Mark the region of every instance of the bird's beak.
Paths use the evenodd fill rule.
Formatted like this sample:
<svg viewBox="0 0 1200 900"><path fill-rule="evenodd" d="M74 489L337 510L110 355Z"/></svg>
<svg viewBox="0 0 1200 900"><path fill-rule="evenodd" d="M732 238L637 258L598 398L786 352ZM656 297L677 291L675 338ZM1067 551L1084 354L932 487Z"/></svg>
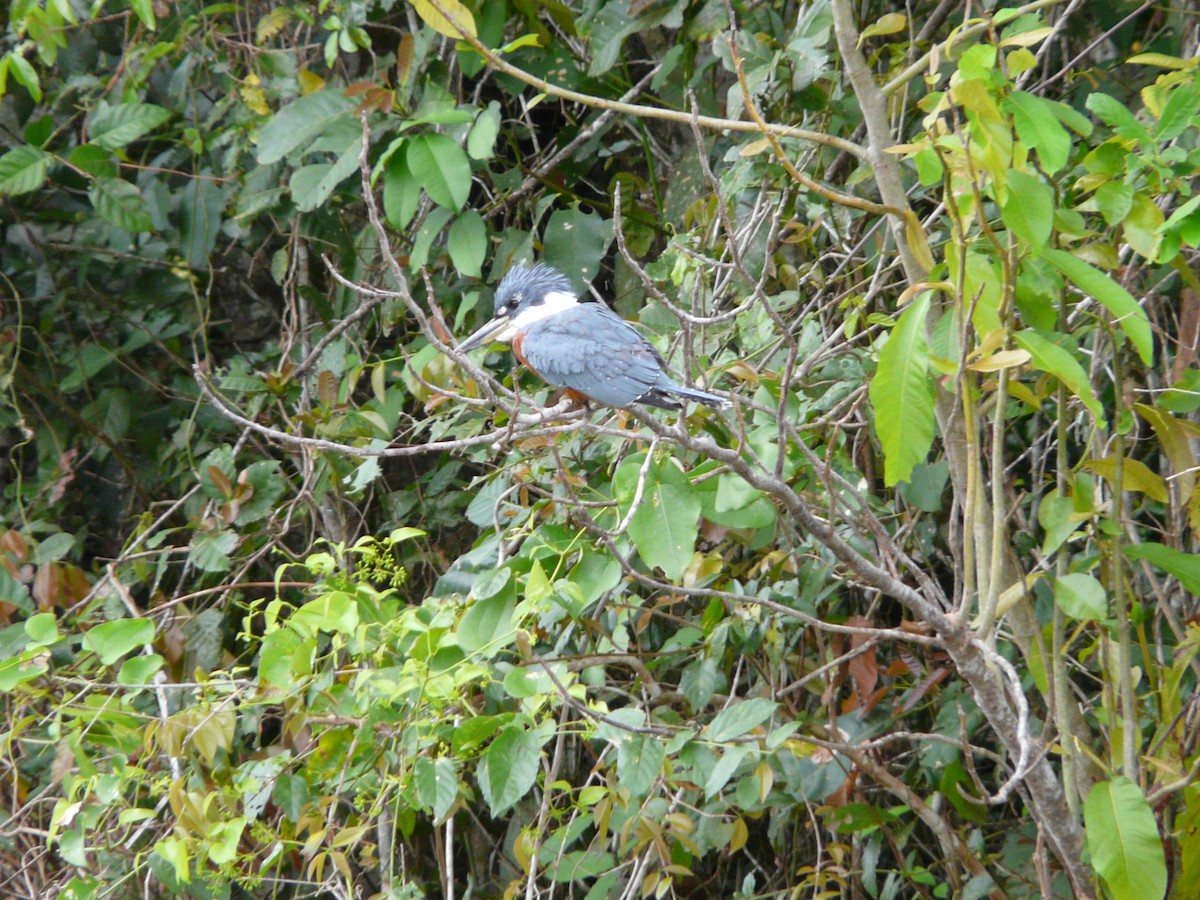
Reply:
<svg viewBox="0 0 1200 900"><path fill-rule="evenodd" d="M488 343L507 328L509 324L509 318L506 314L494 317L461 343L458 348L459 352L466 353Z"/></svg>

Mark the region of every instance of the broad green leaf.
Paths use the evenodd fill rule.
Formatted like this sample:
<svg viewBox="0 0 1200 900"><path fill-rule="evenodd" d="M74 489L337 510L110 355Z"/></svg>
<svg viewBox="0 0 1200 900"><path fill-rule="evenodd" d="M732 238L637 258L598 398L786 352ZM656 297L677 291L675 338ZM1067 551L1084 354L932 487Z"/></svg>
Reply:
<svg viewBox="0 0 1200 900"><path fill-rule="evenodd" d="M350 120L354 103L337 91L329 88L301 97L281 109L259 132L258 141L257 161L261 164L269 164L280 160L296 149L306 148L328 131Z"/></svg>
<svg viewBox="0 0 1200 900"><path fill-rule="evenodd" d="M875 411L875 428L885 453L885 482L889 486L908 480L915 465L925 460L933 441L934 431L934 394L928 371L929 350L925 334L925 322L930 308L931 292L923 292L901 316L880 353L877 371L871 381L869 395Z"/></svg>
<svg viewBox="0 0 1200 900"><path fill-rule="evenodd" d="M180 227L183 253L188 265L195 269L208 269L210 256L215 246L222 222L224 195L218 184L212 179L201 174L192 178L182 192L180 203Z"/></svg>
<svg viewBox="0 0 1200 900"><path fill-rule="evenodd" d="M48 645L57 641L59 637L56 616L52 613L38 613L26 620L24 624L25 631L32 643L43 645Z"/></svg>
<svg viewBox="0 0 1200 900"><path fill-rule="evenodd" d="M628 531L636 546L640 557L647 566L661 568L668 579L679 580L691 560L695 549L701 505L700 500L691 484L673 466L654 464L647 469L640 503L629 522ZM639 455L625 458L614 477L614 489L622 516L629 515L644 457Z"/></svg>
<svg viewBox="0 0 1200 900"><path fill-rule="evenodd" d="M487 249L487 233L485 224L479 213L474 210L468 209L463 212L450 228L447 237L447 248L451 261L461 276L476 278L480 277Z"/></svg>
<svg viewBox="0 0 1200 900"><path fill-rule="evenodd" d="M627 789L636 798L647 794L661 773L666 754L664 740L655 735L645 734L634 734L618 744L618 771L620 787Z"/></svg>
<svg viewBox="0 0 1200 900"><path fill-rule="evenodd" d="M551 216L544 233L544 259L568 276L577 290L584 291L600 271L600 264L612 240L612 222L595 213L585 213L576 207L556 210Z"/></svg>
<svg viewBox="0 0 1200 900"><path fill-rule="evenodd" d="M422 755L414 762L413 775L418 801L428 812L432 813L435 825L440 824L453 806L458 792L458 780L454 760L447 757L440 757L434 760Z"/></svg>
<svg viewBox="0 0 1200 900"><path fill-rule="evenodd" d="M161 670L165 663L164 658L157 654L137 655L124 661L118 673L117 680L120 684L134 687L148 684L156 673Z"/></svg>
<svg viewBox="0 0 1200 900"><path fill-rule="evenodd" d="M325 592L320 596L302 605L288 620L288 625L302 635L308 637L315 636L317 632L352 634L359 624L359 612L354 597L347 592L334 590Z"/></svg>
<svg viewBox="0 0 1200 900"><path fill-rule="evenodd" d="M395 153L384 168L384 177L383 200L385 216L389 225L398 230L406 228L414 216L420 200L420 185L410 171L402 153Z"/></svg>
<svg viewBox="0 0 1200 900"><path fill-rule="evenodd" d="M1175 139L1191 126L1200 112L1200 95L1194 83L1185 81L1173 87L1160 117L1155 136L1156 140L1161 143Z"/></svg>
<svg viewBox="0 0 1200 900"><path fill-rule="evenodd" d="M39 77L37 71L19 51L10 51L5 56L0 65L7 65L14 79L28 90L35 103L41 103L43 96ZM0 94L4 93L0 89Z"/></svg>
<svg viewBox="0 0 1200 900"><path fill-rule="evenodd" d="M1045 533L1042 551L1047 557L1060 547L1077 529L1078 524L1072 517L1074 505L1070 497L1062 497L1055 488L1044 496L1038 506L1038 520Z"/></svg>
<svg viewBox="0 0 1200 900"><path fill-rule="evenodd" d="M409 256L409 265L410 271L416 272L427 264L433 244L452 215L451 210L439 207L431 210L424 218L413 239L412 249Z"/></svg>
<svg viewBox="0 0 1200 900"><path fill-rule="evenodd" d="M223 572L228 570L231 564L230 555L238 544L238 534L228 529L198 532L193 537L189 546L189 561L204 571L211 572Z"/></svg>
<svg viewBox="0 0 1200 900"><path fill-rule="evenodd" d="M70 154L66 160L69 164L95 178L112 178L118 176L119 169L112 154L102 148L90 143L78 145Z"/></svg>
<svg viewBox="0 0 1200 900"><path fill-rule="evenodd" d="M1112 97L1102 93L1092 93L1087 96L1086 107L1093 112L1107 125L1123 137L1150 140L1150 134L1129 109Z"/></svg>
<svg viewBox="0 0 1200 900"><path fill-rule="evenodd" d="M130 6L137 16L142 25L148 30L152 32L156 30L156 23L153 0L130 0Z"/></svg>
<svg viewBox="0 0 1200 900"><path fill-rule="evenodd" d="M467 152L472 159L481 160L489 159L493 156L495 141L499 131L501 120L499 102L493 101L477 117L468 135L467 142Z"/></svg>
<svg viewBox="0 0 1200 900"><path fill-rule="evenodd" d="M737 745L725 748L720 757L709 772L704 784L705 797L710 799L720 793L745 758L752 752L752 747L745 745Z"/></svg>
<svg viewBox="0 0 1200 900"><path fill-rule="evenodd" d="M1111 226L1119 225L1128 214L1132 207L1134 195L1134 187L1126 183L1114 180L1105 182L1096 191L1094 196L1097 207L1107 223Z"/></svg>
<svg viewBox="0 0 1200 900"><path fill-rule="evenodd" d="M438 33L453 39L460 39L466 34L473 36L477 35L475 20L470 10L458 0L439 0L440 10L427 0L411 0L412 5L420 18L431 28Z"/></svg>
<svg viewBox="0 0 1200 900"><path fill-rule="evenodd" d="M560 883L579 884L582 880L592 878L614 868L616 861L612 853L591 849L570 851L564 854L560 858L556 855L550 866L548 873L553 880ZM596 898L614 896L615 881L605 887L602 879L592 887L602 887L604 892L596 894ZM593 896L590 891L585 900Z"/></svg>
<svg viewBox="0 0 1200 900"><path fill-rule="evenodd" d="M1018 346L1030 353L1032 366L1059 379L1071 394L1082 402L1103 428L1105 423L1104 410L1092 389L1085 370L1080 362L1067 350L1032 330L1015 333L1014 338Z"/></svg>
<svg viewBox="0 0 1200 900"><path fill-rule="evenodd" d="M1053 223L1054 198L1052 188L1037 177L1018 170L1008 172L1007 196L1001 207L1002 220L1010 230L1032 247L1041 247L1049 240Z"/></svg>
<svg viewBox="0 0 1200 900"><path fill-rule="evenodd" d="M146 103L132 102L111 106L103 104L94 111L88 123L90 142L106 150L120 149L163 124L170 118L170 112L162 107Z"/></svg>
<svg viewBox="0 0 1200 900"><path fill-rule="evenodd" d="M260 644L257 670L260 679L269 685L281 688L287 688L295 685L293 666L294 659L302 644L302 639L291 629L278 629L265 635Z"/></svg>
<svg viewBox="0 0 1200 900"><path fill-rule="evenodd" d="M12 149L0 157L0 196L11 196L31 192L38 189L45 183L51 158L48 154L36 147L26 145Z"/></svg>
<svg viewBox="0 0 1200 900"><path fill-rule="evenodd" d="M493 816L500 816L525 796L534 785L540 766L540 742L535 734L513 724L495 738L485 752L477 770L477 777L480 790Z"/></svg>
<svg viewBox="0 0 1200 900"><path fill-rule="evenodd" d="M1147 542L1140 544L1123 546L1123 553L1128 558L1138 560L1146 560L1179 580L1181 586L1190 594L1200 595L1200 554L1183 552L1158 543Z"/></svg>
<svg viewBox="0 0 1200 900"><path fill-rule="evenodd" d="M1084 806L1085 832L1093 865L1115 900L1161 900L1168 884L1164 850L1154 814L1140 788L1125 776L1119 776L1111 781L1097 783L1090 790Z"/></svg>
<svg viewBox="0 0 1200 900"><path fill-rule="evenodd" d="M406 147L405 156L408 167L413 176L434 202L452 211L458 211L467 201L471 187L471 173L469 161L461 146L447 135L432 133L413 138Z"/></svg>
<svg viewBox="0 0 1200 900"><path fill-rule="evenodd" d="M1109 310L1134 346L1143 362L1148 365L1153 362L1153 335L1146 313L1126 290L1102 272L1068 252L1045 247L1040 254L1082 291L1095 299Z"/></svg>
<svg viewBox="0 0 1200 900"><path fill-rule="evenodd" d="M154 639L155 629L153 621L142 618L126 618L103 623L88 630L83 637L83 647L96 653L104 665L110 665L126 654L149 643Z"/></svg>
<svg viewBox="0 0 1200 900"><path fill-rule="evenodd" d="M512 616L516 603L514 593L509 590L500 592L481 600L477 600L467 612L460 623L457 634L459 647L467 654L479 653L483 659L489 659L515 640L515 630L512 623Z"/></svg>
<svg viewBox="0 0 1200 900"><path fill-rule="evenodd" d="M1153 261L1157 259L1162 239L1161 228L1164 223L1163 213L1152 199L1142 192L1138 192L1133 198L1129 212L1122 222L1124 239L1135 251L1148 260Z"/></svg>
<svg viewBox="0 0 1200 900"><path fill-rule="evenodd" d="M1107 615L1107 594L1103 585L1093 576L1082 573L1072 573L1056 577L1054 585L1054 592L1056 603L1065 614L1077 620L1084 621L1101 620Z"/></svg>
<svg viewBox="0 0 1200 900"><path fill-rule="evenodd" d="M1047 172L1051 174L1061 169L1068 161L1071 142L1070 136L1056 114L1053 102L1023 91L1014 91L1005 101L1012 114L1018 138L1027 146L1037 151L1040 161Z"/></svg>
<svg viewBox="0 0 1200 900"><path fill-rule="evenodd" d="M776 711L778 704L765 698L753 698L729 705L715 716L708 726L704 736L711 741L718 742L745 735L757 726L768 720Z"/></svg>
<svg viewBox="0 0 1200 900"><path fill-rule="evenodd" d="M89 196L97 213L117 227L132 233L151 231L154 225L142 194L136 186L119 178L104 178L94 180Z"/></svg>
<svg viewBox="0 0 1200 900"><path fill-rule="evenodd" d="M362 140L357 140L341 152L337 160L333 164L321 163L299 167L293 174L289 182L289 187L298 211L305 212L315 210L324 204L332 194L335 188L358 170L358 159Z"/></svg>
<svg viewBox="0 0 1200 900"><path fill-rule="evenodd" d="M11 691L18 685L34 679L46 672L48 667L49 651L37 647L0 661L0 693L5 693Z"/></svg>

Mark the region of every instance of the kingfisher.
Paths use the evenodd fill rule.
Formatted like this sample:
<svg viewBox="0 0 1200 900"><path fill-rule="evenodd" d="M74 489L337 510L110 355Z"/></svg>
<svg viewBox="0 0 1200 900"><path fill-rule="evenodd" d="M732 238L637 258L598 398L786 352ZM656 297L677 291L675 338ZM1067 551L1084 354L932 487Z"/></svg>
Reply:
<svg viewBox="0 0 1200 900"><path fill-rule="evenodd" d="M458 348L463 354L493 341L510 343L517 360L543 380L577 398L621 409L637 404L672 410L680 409L688 399L715 408L727 408L731 401L678 383L667 374L662 356L635 327L600 302L580 302L567 278L555 268L541 263L531 266L517 265L507 270L495 293L493 318L467 338Z"/></svg>

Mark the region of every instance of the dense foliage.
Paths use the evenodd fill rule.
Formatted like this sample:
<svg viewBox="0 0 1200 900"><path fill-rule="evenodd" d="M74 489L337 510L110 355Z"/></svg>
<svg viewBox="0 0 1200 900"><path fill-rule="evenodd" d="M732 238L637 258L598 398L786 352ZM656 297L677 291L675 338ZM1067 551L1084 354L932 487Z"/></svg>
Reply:
<svg viewBox="0 0 1200 900"><path fill-rule="evenodd" d="M14 0L0 45L1 390L0 525L0 892L3 896L762 897L1200 896L1200 658L1199 452L1200 24L1189 4L887 2L322 0L318 3ZM490 314L495 283L515 261L547 261L640 326L683 378L733 399L731 410L623 411L573 408L497 348L466 359L452 346Z"/></svg>

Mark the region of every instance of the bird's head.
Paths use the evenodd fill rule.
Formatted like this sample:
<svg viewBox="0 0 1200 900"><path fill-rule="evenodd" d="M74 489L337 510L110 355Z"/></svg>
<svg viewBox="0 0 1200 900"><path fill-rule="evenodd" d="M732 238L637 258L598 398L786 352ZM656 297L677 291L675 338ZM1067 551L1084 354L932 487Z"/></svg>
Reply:
<svg viewBox="0 0 1200 900"><path fill-rule="evenodd" d="M518 265L509 269L495 292L493 318L466 339L459 347L460 352L467 352L492 341L511 342L514 336L535 322L575 306L579 302L569 280L555 268L541 263L531 266Z"/></svg>

